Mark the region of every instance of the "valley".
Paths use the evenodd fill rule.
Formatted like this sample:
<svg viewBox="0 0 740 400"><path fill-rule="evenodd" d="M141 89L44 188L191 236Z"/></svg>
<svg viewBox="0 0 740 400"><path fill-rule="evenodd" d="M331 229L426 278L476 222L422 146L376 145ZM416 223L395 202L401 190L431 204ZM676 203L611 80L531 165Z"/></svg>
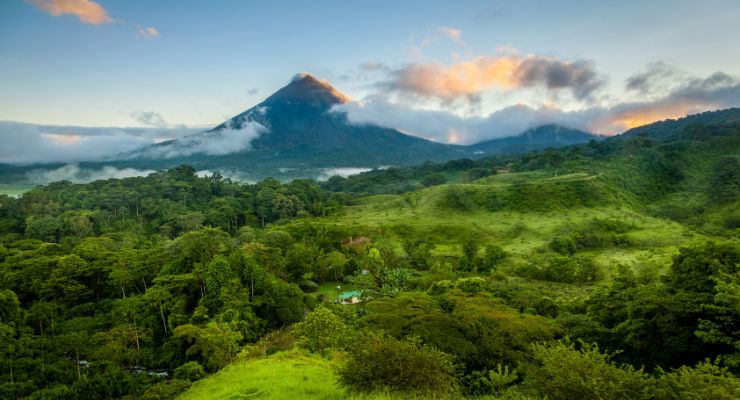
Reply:
<svg viewBox="0 0 740 400"><path fill-rule="evenodd" d="M440 398L588 398L595 396L641 398L734 398L739 387L734 376L737 311L732 307L740 257L736 220L740 198L740 143L734 109L711 114L711 122L690 124L662 137L665 123L655 123L646 133L557 149L369 171L319 182L305 180L240 183L216 174L198 176L194 167L183 166L145 176L81 183L59 182L31 189L19 197L3 196L0 205L0 266L6 338L3 374L14 381L3 386L5 395L76 397L82 392L100 397L135 394L141 398ZM149 376L127 372L134 365L168 372L167 376ZM571 380L579 368L597 382L579 386ZM358 304L337 304L341 292L357 295ZM388 354L396 354L397 362L387 363ZM700 364L708 356L714 364Z"/></svg>

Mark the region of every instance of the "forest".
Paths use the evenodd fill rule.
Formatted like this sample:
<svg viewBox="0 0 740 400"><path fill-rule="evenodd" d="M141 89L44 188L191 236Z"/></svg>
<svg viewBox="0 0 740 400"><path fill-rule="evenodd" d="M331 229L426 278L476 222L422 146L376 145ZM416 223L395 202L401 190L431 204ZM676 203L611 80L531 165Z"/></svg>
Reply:
<svg viewBox="0 0 740 400"><path fill-rule="evenodd" d="M0 195L0 399L314 398L319 399L452 398L527 399L738 399L740 394L740 125L731 114L708 114L696 123L659 123L619 137L564 148L400 168L379 169L347 178L241 183L215 174L200 177L188 164L142 177L74 184L64 181L34 188L18 197Z"/></svg>

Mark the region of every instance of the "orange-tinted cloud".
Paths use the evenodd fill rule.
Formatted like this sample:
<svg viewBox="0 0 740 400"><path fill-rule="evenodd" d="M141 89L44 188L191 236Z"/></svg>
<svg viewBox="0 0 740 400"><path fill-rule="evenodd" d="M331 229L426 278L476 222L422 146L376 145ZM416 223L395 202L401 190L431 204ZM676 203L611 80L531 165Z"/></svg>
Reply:
<svg viewBox="0 0 740 400"><path fill-rule="evenodd" d="M146 38L152 38L157 37L160 35L158 31L153 27L140 27L139 26L138 31L139 36Z"/></svg>
<svg viewBox="0 0 740 400"><path fill-rule="evenodd" d="M581 61L564 61L553 58L532 55L525 57L514 54L494 57L479 57L469 60L465 60L446 67L437 62L410 64L391 72L391 80L385 82L385 86L394 91L425 98L434 98L449 102L462 98L474 99L483 91L493 88L509 89L542 86L549 90L557 90L566 89L571 91L575 98L581 100L589 98L603 83L589 62Z"/></svg>
<svg viewBox="0 0 740 400"><path fill-rule="evenodd" d="M77 16L82 22L95 25L107 23L112 23L113 19L110 17L105 9L97 3L91 0L28 0L41 10L47 12L53 16L60 16L64 14L71 14Z"/></svg>
<svg viewBox="0 0 740 400"><path fill-rule="evenodd" d="M335 111L346 112L350 122L361 124L372 124L397 128L401 131L441 142L468 144L490 139L515 135L533 127L548 124L552 124L581 129L604 135L615 135L631 128L666 119L671 119L701 112L740 106L740 79L721 72L702 78L696 77L679 81L661 97L642 101L621 102L606 106L597 105L574 110L565 110L553 103L534 106L519 104L504 107L487 115L461 116L450 111L415 108L412 103L396 101L385 92L365 97L362 102L350 102L337 107Z"/></svg>
<svg viewBox="0 0 740 400"><path fill-rule="evenodd" d="M507 88L515 86L514 74L519 64L519 60L509 57L494 58L480 57L469 61L463 61L446 68L439 63L417 64L410 64L403 68L394 71L392 81L388 83L392 89L427 98L436 98L446 101L453 101L462 97L476 95L483 90L491 88L495 86Z"/></svg>
<svg viewBox="0 0 740 400"><path fill-rule="evenodd" d="M447 27L443 27L439 29L441 33L454 41L460 41L462 37L462 31L458 29Z"/></svg>

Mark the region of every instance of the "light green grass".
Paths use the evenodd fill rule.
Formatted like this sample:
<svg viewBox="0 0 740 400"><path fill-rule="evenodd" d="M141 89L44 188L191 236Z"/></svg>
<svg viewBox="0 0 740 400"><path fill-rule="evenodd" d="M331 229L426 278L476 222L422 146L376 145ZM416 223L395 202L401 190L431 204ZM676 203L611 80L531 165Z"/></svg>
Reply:
<svg viewBox="0 0 740 400"><path fill-rule="evenodd" d="M626 207L607 205L594 208L576 208L545 212L520 212L507 210L494 212L479 211L459 212L439 209L434 200L439 196L436 190L429 189L422 192L415 208L411 208L400 196L374 196L363 199L354 205L346 207L341 214L321 219L325 223L351 227L355 234L366 235L376 241L386 241L401 252L403 239L424 238L434 245L433 256L460 256L462 252L462 243L473 238L483 247L487 244L500 244L510 255L512 261L531 259L532 254L544 248L550 240L559 235L562 228L567 225L584 225L596 219L618 220L635 226L626 235L633 244L627 248L599 250L593 253L602 263L633 263L645 258L645 253L664 254L663 261L669 261L676 247L700 237L681 224L660 218L655 218L633 211Z"/></svg>
<svg viewBox="0 0 740 400"><path fill-rule="evenodd" d="M345 392L335 384L334 364L327 360L316 356L303 354L297 351L292 351L254 360L237 362L223 369L216 374L194 383L192 387L178 398L183 400L228 399L273 399L277 400L318 399L347 399Z"/></svg>
<svg viewBox="0 0 740 400"><path fill-rule="evenodd" d="M263 358L235 362L217 373L195 383L184 393L179 396L178 400L228 400L251 399L293 400L386 400L403 398L396 395L385 394L363 395L350 395L336 383L336 370L338 362L296 350L282 352Z"/></svg>
<svg viewBox="0 0 740 400"><path fill-rule="evenodd" d="M312 293L317 296L322 294L328 299L332 300L332 301L336 299L339 293L349 291L356 290L356 287L354 285L342 282L331 281L320 284L317 290ZM337 286L341 286L341 290L337 290Z"/></svg>

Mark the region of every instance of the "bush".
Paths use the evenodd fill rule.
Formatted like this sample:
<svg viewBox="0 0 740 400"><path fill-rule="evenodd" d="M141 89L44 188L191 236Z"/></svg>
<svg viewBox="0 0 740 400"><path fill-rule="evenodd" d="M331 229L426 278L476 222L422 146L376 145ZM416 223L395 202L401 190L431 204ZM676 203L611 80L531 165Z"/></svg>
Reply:
<svg viewBox="0 0 740 400"><path fill-rule="evenodd" d="M427 293L431 295L438 295L443 294L455 286L453 282L449 280L434 281L428 290Z"/></svg>
<svg viewBox="0 0 740 400"><path fill-rule="evenodd" d="M575 242L571 236L566 236L560 237L561 236L553 238L548 245L550 249L561 255L573 255L576 251L576 246Z"/></svg>
<svg viewBox="0 0 740 400"><path fill-rule="evenodd" d="M740 384L737 379L729 373L727 369L712 363L707 360L693 368L683 366L669 373L665 373L650 386L655 386L654 400L675 400L682 399L705 400L728 400L740 398Z"/></svg>
<svg viewBox="0 0 740 400"><path fill-rule="evenodd" d="M175 379L173 380L161 382L147 389L145 393L139 398L142 400L174 400L178 395L182 393L190 387L191 382Z"/></svg>
<svg viewBox="0 0 740 400"><path fill-rule="evenodd" d="M447 182L447 178L443 174L439 173L433 173L426 176L421 180L421 184L427 187L439 185L443 184Z"/></svg>
<svg viewBox="0 0 740 400"><path fill-rule="evenodd" d="M562 342L552 346L540 345L532 345L533 355L536 362L526 367L524 385L528 388L537 392L542 396L554 400L589 399L623 399L628 400L646 398L648 389L646 377L642 370L636 370L630 366L619 366L612 362L609 355L601 353L596 345L583 344L581 350L576 350L574 344L569 342Z"/></svg>
<svg viewBox="0 0 740 400"><path fill-rule="evenodd" d="M388 337L372 337L362 345L356 347L347 363L339 370L339 383L352 392L363 392L367 393L383 391L389 391L446 398L451 397L459 392L451 355L417 344Z"/></svg>
<svg viewBox="0 0 740 400"><path fill-rule="evenodd" d="M573 283L582 283L598 281L601 277L601 272L596 264L590 258L584 257L570 257L557 255L552 257L538 260L518 269L516 273L529 278L538 279L556 282Z"/></svg>
<svg viewBox="0 0 740 400"><path fill-rule="evenodd" d="M182 365L174 370L174 378L180 380L193 382L202 379L206 375L203 367L198 362L192 361Z"/></svg>
<svg viewBox="0 0 740 400"><path fill-rule="evenodd" d="M477 277L473 277L469 278L461 278L455 282L455 288L462 290L464 292L471 294L476 294L486 289L487 282L483 278Z"/></svg>
<svg viewBox="0 0 740 400"><path fill-rule="evenodd" d="M444 191L443 195L438 204L440 207L456 211L471 211L476 205L472 199L470 191L458 186L450 186Z"/></svg>
<svg viewBox="0 0 740 400"><path fill-rule="evenodd" d="M464 378L465 384L464 391L466 395L479 396L491 394L500 394L509 386L513 384L519 377L518 373L514 370L510 371L508 366L503 366L498 364L496 370L484 371L475 371Z"/></svg>

